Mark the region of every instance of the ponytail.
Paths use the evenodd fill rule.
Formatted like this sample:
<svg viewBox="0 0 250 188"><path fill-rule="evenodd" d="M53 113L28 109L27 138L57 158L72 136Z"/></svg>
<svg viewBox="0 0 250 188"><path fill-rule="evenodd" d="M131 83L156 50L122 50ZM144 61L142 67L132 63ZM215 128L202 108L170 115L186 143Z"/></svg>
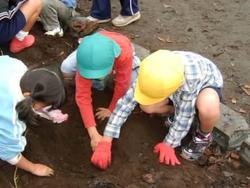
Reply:
<svg viewBox="0 0 250 188"><path fill-rule="evenodd" d="M32 108L32 103L33 101L32 96L27 96L26 98L21 101L17 103L16 108L16 110L18 114L18 118L22 121L23 121L27 124L33 124L33 125L37 123L36 118L36 116Z"/></svg>

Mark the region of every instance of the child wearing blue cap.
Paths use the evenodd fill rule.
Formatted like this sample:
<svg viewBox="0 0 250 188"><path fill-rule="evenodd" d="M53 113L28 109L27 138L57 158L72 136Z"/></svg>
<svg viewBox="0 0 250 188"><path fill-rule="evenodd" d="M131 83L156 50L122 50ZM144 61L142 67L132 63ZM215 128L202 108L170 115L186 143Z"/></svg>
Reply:
<svg viewBox="0 0 250 188"><path fill-rule="evenodd" d="M93 150L102 137L98 132L96 128L97 124L95 120L92 104L91 89L93 87L97 89L104 89L104 83L108 75L114 75L114 80L115 80L113 97L108 108L98 108L95 115L97 118L102 120L109 117L114 109L117 102L126 92L129 86L136 76L139 65L139 58L136 57L133 50L132 44L128 38L119 33L106 31L101 31L83 38L77 50L68 56L62 63L61 68L65 78L72 78L76 72L76 101L79 108L85 126L91 139L91 146Z"/></svg>
<svg viewBox="0 0 250 188"><path fill-rule="evenodd" d="M65 97L65 93L62 81L60 79L55 73L46 69L40 68L27 71L27 67L20 61L5 55L6 56L0 56L0 73L0 101L5 101L1 103L0 120L0 159L38 176L51 176L55 172L51 168L45 165L31 162L22 155L26 145L26 137L22 134L26 131L26 126L31 125L36 123L36 118L35 111L51 105L51 109L59 107L64 101Z"/></svg>

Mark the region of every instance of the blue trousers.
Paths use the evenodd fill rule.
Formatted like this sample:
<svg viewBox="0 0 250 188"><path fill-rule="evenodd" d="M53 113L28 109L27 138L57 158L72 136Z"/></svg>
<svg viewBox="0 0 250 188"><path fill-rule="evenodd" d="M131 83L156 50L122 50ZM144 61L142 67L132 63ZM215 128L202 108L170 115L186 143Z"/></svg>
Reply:
<svg viewBox="0 0 250 188"><path fill-rule="evenodd" d="M111 18L111 5L110 0L92 0L91 16L98 19L107 19ZM123 16L129 16L133 15L139 11L138 2L138 0L120 0L121 8L121 12L119 13Z"/></svg>

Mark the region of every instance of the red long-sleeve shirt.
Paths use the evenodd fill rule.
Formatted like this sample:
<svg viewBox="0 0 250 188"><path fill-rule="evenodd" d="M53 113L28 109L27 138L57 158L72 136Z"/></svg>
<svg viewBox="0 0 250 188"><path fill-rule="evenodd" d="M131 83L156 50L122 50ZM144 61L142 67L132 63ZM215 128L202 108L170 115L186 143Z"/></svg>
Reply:
<svg viewBox="0 0 250 188"><path fill-rule="evenodd" d="M115 74L115 85L114 90L113 97L108 108L112 113L118 100L120 98L124 95L129 87L131 80L132 64L133 54L133 50L132 45L129 39L121 34L115 32L103 31L99 32L99 33L111 39L117 43L120 47L121 51L120 56L116 58L113 67L112 74ZM96 124L93 110L91 93L92 85L92 80L84 78L80 75L77 70L76 77L76 101L79 108L84 125L86 128L97 125Z"/></svg>

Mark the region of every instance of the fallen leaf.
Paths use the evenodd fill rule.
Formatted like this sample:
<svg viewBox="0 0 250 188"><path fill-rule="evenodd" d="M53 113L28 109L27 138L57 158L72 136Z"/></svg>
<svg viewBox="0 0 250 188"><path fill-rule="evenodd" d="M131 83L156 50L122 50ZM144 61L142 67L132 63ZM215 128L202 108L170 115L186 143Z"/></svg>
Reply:
<svg viewBox="0 0 250 188"><path fill-rule="evenodd" d="M236 111L240 113L245 114L247 113L246 110L245 110L241 108L235 108L235 112Z"/></svg>
<svg viewBox="0 0 250 188"><path fill-rule="evenodd" d="M142 177L143 181L149 184L154 184L155 182L155 180L152 174L148 173L149 174L144 174Z"/></svg>
<svg viewBox="0 0 250 188"><path fill-rule="evenodd" d="M165 4L163 4L164 8L170 8L172 6Z"/></svg>
<svg viewBox="0 0 250 188"><path fill-rule="evenodd" d="M158 36L157 39L162 42L166 42L167 41L163 38Z"/></svg>
<svg viewBox="0 0 250 188"><path fill-rule="evenodd" d="M166 42L170 43L174 42L170 39L169 35L166 40Z"/></svg>
<svg viewBox="0 0 250 188"><path fill-rule="evenodd" d="M249 89L250 89L250 85L246 85L245 83L244 88Z"/></svg>
<svg viewBox="0 0 250 188"><path fill-rule="evenodd" d="M236 98L232 98L231 101L234 105L235 104L237 103Z"/></svg>
<svg viewBox="0 0 250 188"><path fill-rule="evenodd" d="M223 171L223 175L226 177L231 177L235 174L227 171Z"/></svg>
<svg viewBox="0 0 250 188"><path fill-rule="evenodd" d="M58 56L62 56L64 54L64 50L63 52L62 50Z"/></svg>
<svg viewBox="0 0 250 188"><path fill-rule="evenodd" d="M250 96L250 91L248 87L245 87L245 85L240 87L242 88L241 89L249 96Z"/></svg>

